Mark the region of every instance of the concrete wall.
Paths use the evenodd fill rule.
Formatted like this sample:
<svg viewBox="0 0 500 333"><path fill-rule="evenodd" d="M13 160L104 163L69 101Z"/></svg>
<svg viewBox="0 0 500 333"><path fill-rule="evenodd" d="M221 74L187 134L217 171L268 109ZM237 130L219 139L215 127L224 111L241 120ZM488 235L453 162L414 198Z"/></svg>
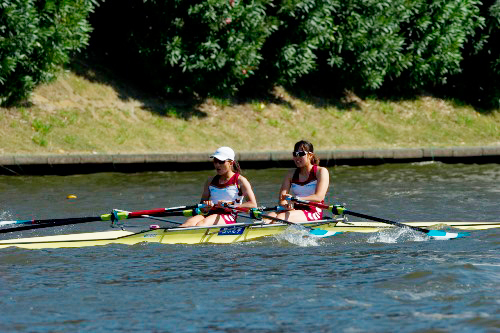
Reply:
<svg viewBox="0 0 500 333"><path fill-rule="evenodd" d="M54 174L58 175L79 174L102 172L122 172L167 171L202 170L214 168L208 156L213 152L203 153L179 153L114 154L20 155L0 155L0 174L9 175L43 175ZM404 163L420 161L439 161L447 163L500 163L500 146L480 147L419 148L403 149L344 150L325 150L315 152L320 157L322 166L349 165L374 165L386 163ZM253 169L275 167L293 167L291 151L268 151L266 152L245 152L237 153L237 158L243 169Z"/></svg>

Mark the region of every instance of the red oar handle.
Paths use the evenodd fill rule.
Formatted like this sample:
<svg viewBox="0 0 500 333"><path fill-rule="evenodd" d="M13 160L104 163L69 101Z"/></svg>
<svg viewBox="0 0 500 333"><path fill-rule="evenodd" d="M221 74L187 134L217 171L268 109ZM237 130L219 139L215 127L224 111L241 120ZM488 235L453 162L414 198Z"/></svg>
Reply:
<svg viewBox="0 0 500 333"><path fill-rule="evenodd" d="M249 212L250 210L250 208L246 207L231 206L227 206L223 208L229 211L234 210L241 212Z"/></svg>
<svg viewBox="0 0 500 333"><path fill-rule="evenodd" d="M194 210L194 215L199 213L198 209L206 206L202 204L197 204L197 205L168 208L160 208L148 210L144 210L131 212L128 212L127 218L135 218L140 217L144 215L148 215L155 216L153 215L166 216L193 216L192 210Z"/></svg>
<svg viewBox="0 0 500 333"><path fill-rule="evenodd" d="M318 202L314 202L297 199L296 197L289 197L291 198L287 198L287 200L293 201L301 204L316 207L327 210L331 211L334 214L342 215L344 213L345 209L342 205L326 205Z"/></svg>
<svg viewBox="0 0 500 333"><path fill-rule="evenodd" d="M165 208L161 208L157 209L145 210L130 212L128 215L129 218L138 217L142 216L143 215L150 215L161 214L165 212Z"/></svg>

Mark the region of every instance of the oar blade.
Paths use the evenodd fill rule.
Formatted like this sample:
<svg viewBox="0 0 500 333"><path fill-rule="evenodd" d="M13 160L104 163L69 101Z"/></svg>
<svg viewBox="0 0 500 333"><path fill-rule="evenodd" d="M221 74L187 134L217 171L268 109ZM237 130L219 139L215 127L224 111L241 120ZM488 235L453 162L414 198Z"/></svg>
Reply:
<svg viewBox="0 0 500 333"><path fill-rule="evenodd" d="M470 233L466 232L462 232L456 233L446 232L442 230L429 230L427 233L428 237L429 235L432 239L441 240L446 240L460 238L470 236Z"/></svg>
<svg viewBox="0 0 500 333"><path fill-rule="evenodd" d="M313 237L324 238L328 238L337 235L342 234L342 232L337 232L320 229L312 229L310 230L309 231L309 235Z"/></svg>
<svg viewBox="0 0 500 333"><path fill-rule="evenodd" d="M27 224L32 221L24 220L18 220L16 221L0 221L0 227L3 226L11 225L16 224Z"/></svg>

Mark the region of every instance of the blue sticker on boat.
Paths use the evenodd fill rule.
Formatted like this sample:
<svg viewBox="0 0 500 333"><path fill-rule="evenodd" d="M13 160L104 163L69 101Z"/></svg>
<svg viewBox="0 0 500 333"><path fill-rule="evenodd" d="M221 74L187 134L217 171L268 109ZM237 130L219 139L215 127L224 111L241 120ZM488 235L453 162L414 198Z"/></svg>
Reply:
<svg viewBox="0 0 500 333"><path fill-rule="evenodd" d="M240 235L244 233L245 227L239 226L235 226L233 227L224 227L219 230L218 235L222 235L220 236L227 235Z"/></svg>

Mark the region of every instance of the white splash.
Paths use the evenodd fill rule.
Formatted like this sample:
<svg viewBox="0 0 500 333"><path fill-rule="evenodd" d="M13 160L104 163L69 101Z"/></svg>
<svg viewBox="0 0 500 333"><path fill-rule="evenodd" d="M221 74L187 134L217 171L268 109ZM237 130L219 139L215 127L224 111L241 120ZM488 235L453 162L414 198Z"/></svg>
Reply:
<svg viewBox="0 0 500 333"><path fill-rule="evenodd" d="M11 216L10 212L6 211L0 211L0 220L5 220L12 219L12 214Z"/></svg>
<svg viewBox="0 0 500 333"><path fill-rule="evenodd" d="M426 234L407 228L399 228L391 228L385 229L371 235L368 240L368 243L394 243L408 241L426 241L430 239Z"/></svg>
<svg viewBox="0 0 500 333"><path fill-rule="evenodd" d="M4 227L2 226L12 224L14 223L8 223L10 222L14 222L15 218L14 219L11 213L7 211L0 211L0 227ZM2 223L3 221L4 223Z"/></svg>
<svg viewBox="0 0 500 333"><path fill-rule="evenodd" d="M424 161L420 162L414 162L410 164L412 165L419 166L423 166L437 164L442 164L441 162L431 161Z"/></svg>
<svg viewBox="0 0 500 333"><path fill-rule="evenodd" d="M438 293L437 291L426 290L421 292L415 291L397 291L393 290L395 291L390 291L384 292L393 298L399 300L405 300L405 301L409 300L414 301L428 298L433 297L434 297L439 294Z"/></svg>
<svg viewBox="0 0 500 333"><path fill-rule="evenodd" d="M319 238L315 237L311 237L308 230L302 226L297 225L292 225L287 228L284 232L277 235L274 237L279 241L285 241L295 245L306 247L309 246L319 246Z"/></svg>
<svg viewBox="0 0 500 333"><path fill-rule="evenodd" d="M462 320L478 318L486 318L490 317L490 314L483 312L477 312L467 311L459 313L450 314L434 313L425 313L416 311L414 314L415 317L426 319L440 320L449 319L458 319Z"/></svg>

